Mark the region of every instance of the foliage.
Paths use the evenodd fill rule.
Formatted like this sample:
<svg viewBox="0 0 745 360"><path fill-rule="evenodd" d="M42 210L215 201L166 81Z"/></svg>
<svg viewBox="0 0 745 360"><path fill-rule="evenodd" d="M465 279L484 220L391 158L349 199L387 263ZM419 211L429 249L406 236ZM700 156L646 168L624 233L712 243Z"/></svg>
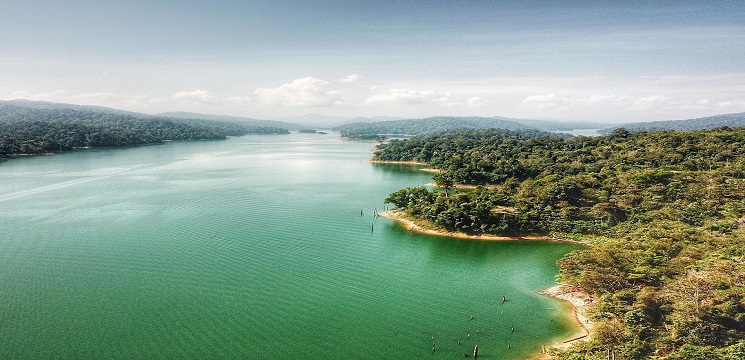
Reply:
<svg viewBox="0 0 745 360"><path fill-rule="evenodd" d="M244 117L240 117L224 115L218 115L204 114L185 112L165 112L156 114L157 117L165 117L183 119L195 119L208 120L222 122L232 122L240 124L258 127L275 128L279 128L289 130L297 130L303 128L303 125L280 121L270 120L264 120Z"/></svg>
<svg viewBox="0 0 745 360"><path fill-rule="evenodd" d="M633 123L622 125L622 127L631 132L670 130L681 130L688 131L712 129L722 127L745 127L745 113L732 113L692 119L682 120L671 120ZM604 134L612 132L615 128L606 128L597 131Z"/></svg>
<svg viewBox="0 0 745 360"><path fill-rule="evenodd" d="M368 123L355 123L342 125L333 129L340 131L342 136L350 138L373 139L383 136L390 135L415 135L428 134L445 131L451 131L455 129L478 129L499 128L515 130L524 130L535 129L531 127L511 120L496 118L472 117L433 117L421 119L410 119L390 121L383 121Z"/></svg>
<svg viewBox="0 0 745 360"><path fill-rule="evenodd" d="M442 185L464 184L479 185L475 190L452 192L419 188L399 190L386 200L417 218L448 229L471 233L514 234L552 234L565 237L596 238L592 247L570 253L556 263L560 270L559 280L576 285L596 299L593 315L597 327L592 340L566 350L557 350L559 358L605 358L610 354L619 359L722 359L743 358L745 334L745 129L720 128L706 131L633 133L619 128L609 136L592 138L531 137L503 130L475 130L392 141L379 147L376 159L422 161L442 170L435 180Z"/></svg>
<svg viewBox="0 0 745 360"><path fill-rule="evenodd" d="M126 146L159 143L170 140L223 139L227 136L238 136L253 133L274 134L289 133L284 129L265 127L250 126L229 122L219 122L206 120L151 117L94 107L71 107L55 106L50 103L34 104L34 106L23 106L0 102L0 157L22 154L38 154L68 150L78 147L99 147Z"/></svg>

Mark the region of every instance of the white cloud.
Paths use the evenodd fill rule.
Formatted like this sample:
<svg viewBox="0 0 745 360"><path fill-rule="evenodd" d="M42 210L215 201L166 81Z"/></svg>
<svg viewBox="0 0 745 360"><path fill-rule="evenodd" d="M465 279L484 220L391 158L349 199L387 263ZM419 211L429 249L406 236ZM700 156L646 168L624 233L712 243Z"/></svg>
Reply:
<svg viewBox="0 0 745 360"><path fill-rule="evenodd" d="M707 98L701 98L703 99L699 99L694 102L690 103L685 103L679 107L679 109L684 110L702 110L711 108L711 100Z"/></svg>
<svg viewBox="0 0 745 360"><path fill-rule="evenodd" d="M349 84L354 83L363 78L362 77L362 76L358 74L352 74L348 76L347 76L339 81L342 83L347 83Z"/></svg>
<svg viewBox="0 0 745 360"><path fill-rule="evenodd" d="M89 105L105 105L112 106L116 104L120 104L125 103L130 100L124 96L111 92L88 92L84 93L73 95L68 96L69 101L80 104Z"/></svg>
<svg viewBox="0 0 745 360"><path fill-rule="evenodd" d="M182 91L177 93L172 96L173 99L182 102L193 103L207 105L212 105L221 103L220 99L213 93L205 90L198 89L193 91Z"/></svg>
<svg viewBox="0 0 745 360"><path fill-rule="evenodd" d="M486 100L480 97L471 97L466 100L466 105L470 107L478 107L485 106L489 105L489 101Z"/></svg>
<svg viewBox="0 0 745 360"><path fill-rule="evenodd" d="M121 96L112 92L86 92L74 96L77 97L82 98L99 99L103 98L105 99L118 98L122 97Z"/></svg>
<svg viewBox="0 0 745 360"><path fill-rule="evenodd" d="M290 83L283 84L275 88L257 88L255 91L255 101L259 103L270 105L297 106L331 106L343 103L341 99L341 92L327 89L328 81L312 77L306 77L301 79L297 79Z"/></svg>
<svg viewBox="0 0 745 360"><path fill-rule="evenodd" d="M457 97L451 92L438 92L430 90L390 89L383 93L369 97L365 102L368 103L381 103L404 104L435 104L449 106L457 105L458 103Z"/></svg>
<svg viewBox="0 0 745 360"><path fill-rule="evenodd" d="M67 99L69 92L65 90L55 90L51 92L41 93L29 96L29 100L45 101L56 102L60 102L67 101Z"/></svg>
<svg viewBox="0 0 745 360"><path fill-rule="evenodd" d="M671 100L668 96L662 95L653 95L640 98L633 103L631 109L638 110L656 110L668 107L671 105Z"/></svg>
<svg viewBox="0 0 745 360"><path fill-rule="evenodd" d="M715 105L719 107L730 107L741 108L745 108L745 100L739 99L728 99L730 100L721 101L716 103Z"/></svg>
<svg viewBox="0 0 745 360"><path fill-rule="evenodd" d="M250 103L252 99L250 98L252 97L228 97L227 100L232 102L241 103Z"/></svg>
<svg viewBox="0 0 745 360"><path fill-rule="evenodd" d="M135 96L127 99L126 101L127 105L140 106L145 107L149 107L154 105L158 105L167 102L167 99L154 97L147 95L138 95L140 96Z"/></svg>
<svg viewBox="0 0 745 360"><path fill-rule="evenodd" d="M571 98L565 98L565 106L561 109L574 109L580 111L598 109L606 109L609 107L614 107L617 109L620 107L628 106L628 99L625 97L621 97L614 95L590 95L592 96L573 99Z"/></svg>
<svg viewBox="0 0 745 360"><path fill-rule="evenodd" d="M28 96L29 94L29 92L25 90L18 90L20 91L15 91L10 94L10 99L24 98Z"/></svg>
<svg viewBox="0 0 745 360"><path fill-rule="evenodd" d="M580 99L582 100L586 100L587 104L592 105L604 105L624 103L627 99L624 97L619 97L615 95L593 95L586 99Z"/></svg>
<svg viewBox="0 0 745 360"><path fill-rule="evenodd" d="M553 93L545 93L547 94L533 95L527 96L523 101L521 105L537 109L552 109L561 107L567 104L568 100L567 98L561 97Z"/></svg>

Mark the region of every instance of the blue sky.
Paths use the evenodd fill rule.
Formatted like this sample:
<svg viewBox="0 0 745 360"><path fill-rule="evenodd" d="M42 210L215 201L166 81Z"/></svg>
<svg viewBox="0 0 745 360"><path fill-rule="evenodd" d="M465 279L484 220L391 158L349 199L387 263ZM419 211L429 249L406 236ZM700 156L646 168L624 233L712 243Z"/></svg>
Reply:
<svg viewBox="0 0 745 360"><path fill-rule="evenodd" d="M21 98L108 106L142 112L187 111L267 118L313 113L350 117L379 115L417 117L440 115L469 115L607 121L633 121L686 118L745 111L745 4L741 1L403 1L88 1L28 1L5 2L0 15L0 99Z"/></svg>

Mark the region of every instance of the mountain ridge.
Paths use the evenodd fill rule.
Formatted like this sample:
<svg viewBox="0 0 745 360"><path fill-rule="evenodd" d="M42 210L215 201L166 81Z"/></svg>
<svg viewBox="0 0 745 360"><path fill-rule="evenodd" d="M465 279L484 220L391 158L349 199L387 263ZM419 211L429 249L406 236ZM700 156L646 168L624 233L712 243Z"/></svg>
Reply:
<svg viewBox="0 0 745 360"><path fill-rule="evenodd" d="M721 127L745 127L745 112L737 113L720 114L709 116L689 119L675 120L664 120L645 122L629 123L612 127L603 128L597 131L603 134L607 134L616 129L623 128L630 132L652 131L663 130L680 130L684 131L705 130Z"/></svg>
<svg viewBox="0 0 745 360"><path fill-rule="evenodd" d="M154 114L154 116L160 116L189 119L196 119L218 121L223 121L243 123L258 126L269 126L283 128L289 130L297 130L305 128L306 126L299 124L281 121L260 119L227 115L206 114L198 113L174 111L176 112L166 112Z"/></svg>

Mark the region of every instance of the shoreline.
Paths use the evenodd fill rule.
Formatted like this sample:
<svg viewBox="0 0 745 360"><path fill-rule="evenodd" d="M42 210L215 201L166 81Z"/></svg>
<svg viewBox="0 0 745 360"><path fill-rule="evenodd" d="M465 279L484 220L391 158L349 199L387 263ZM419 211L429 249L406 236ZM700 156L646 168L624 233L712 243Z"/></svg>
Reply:
<svg viewBox="0 0 745 360"><path fill-rule="evenodd" d="M535 360L547 360L552 358L546 351L551 348L564 349L579 341L587 341L594 325L587 315L587 306L593 302L592 297L582 292L575 286L567 284L559 284L537 292L541 295L564 301L571 306L571 316L578 329L575 333L571 334L567 340L555 339L547 345L541 345L543 352L530 359ZM564 242L586 246L590 245L580 241L543 236L505 236L483 235L473 235L460 232L451 232L443 230L423 227L407 217L403 210L389 210L383 212L379 212L378 215L403 224L409 231L430 235L452 237L466 240L489 241L543 241Z"/></svg>
<svg viewBox="0 0 745 360"><path fill-rule="evenodd" d="M506 241L529 240L553 240L549 237L541 236L525 236L527 237L509 236L483 235L474 235L461 232L451 232L444 230L423 227L412 220L405 217L405 212L398 210L388 210L377 214L388 219L399 222L405 225L408 230L419 233L424 234L457 238L462 239L466 239L488 241Z"/></svg>
<svg viewBox="0 0 745 360"><path fill-rule="evenodd" d="M384 164L409 165L414 166L426 166L429 164L415 161L402 161L380 160L367 160L371 163ZM443 171L435 168L426 168L421 168L417 170L426 172L435 173L440 173Z"/></svg>
<svg viewBox="0 0 745 360"><path fill-rule="evenodd" d="M489 241L545 241L569 243L584 246L589 246L589 244L580 241L569 239L558 238L550 236L509 236L487 235L476 235L460 232L453 232L442 229L437 229L423 226L416 222L406 217L405 211L400 210L387 210L389 211L379 212L378 215L402 224L410 231L423 234L456 238L468 240Z"/></svg>
<svg viewBox="0 0 745 360"><path fill-rule="evenodd" d="M452 188L460 190L475 190L479 188L481 186L487 189L493 189L497 187L493 185L473 185L457 184L453 184ZM425 186L435 187L439 188L443 188L434 182L430 182L430 183L425 184ZM426 171L430 171L430 169L421 169L419 170ZM435 169L431 169L436 172L440 172L440 170Z"/></svg>
<svg viewBox="0 0 745 360"><path fill-rule="evenodd" d="M575 324L579 329L566 340L556 339L545 347L542 345L544 352L531 360L542 360L553 359L545 350L552 348L565 349L577 342L582 341L587 341L592 332L593 327L593 323L589 318L587 314L588 306L594 302L591 296L581 291L575 286L568 284L559 284L537 292L541 295L553 298L568 303L571 307L571 316Z"/></svg>
<svg viewBox="0 0 745 360"><path fill-rule="evenodd" d="M393 164L410 165L414 165L421 166L426 165L428 164L420 162L414 161L400 161L380 160L369 160L367 161L371 163L388 164Z"/></svg>

